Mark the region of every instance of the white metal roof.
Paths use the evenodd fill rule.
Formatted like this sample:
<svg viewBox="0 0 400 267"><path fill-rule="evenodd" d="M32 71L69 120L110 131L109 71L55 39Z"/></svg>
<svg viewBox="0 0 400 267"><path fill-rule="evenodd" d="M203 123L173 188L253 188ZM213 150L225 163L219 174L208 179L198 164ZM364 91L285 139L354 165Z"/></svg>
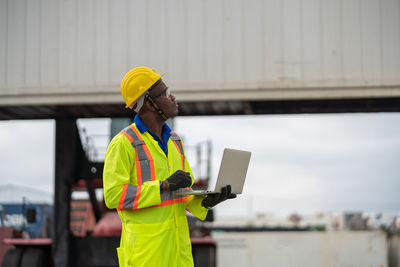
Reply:
<svg viewBox="0 0 400 267"><path fill-rule="evenodd" d="M27 203L46 204L53 204L53 197L51 193L44 191L24 186L15 185L11 184L4 185L0 185L0 204L22 204L25 197Z"/></svg>

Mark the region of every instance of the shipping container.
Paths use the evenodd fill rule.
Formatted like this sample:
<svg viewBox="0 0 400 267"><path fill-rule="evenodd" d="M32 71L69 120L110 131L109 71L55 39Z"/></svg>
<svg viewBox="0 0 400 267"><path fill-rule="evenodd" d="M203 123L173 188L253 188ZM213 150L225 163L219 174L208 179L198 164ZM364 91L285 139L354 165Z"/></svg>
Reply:
<svg viewBox="0 0 400 267"><path fill-rule="evenodd" d="M305 266L316 267L341 267L345 266L360 267L370 266L379 267L388 267L388 245L385 233L377 231L329 231L325 232L244 232L240 233L228 232L218 232L213 235L218 247L217 254L217 266L221 267L225 266L236 267L246 266L251 267L274 266L282 266L301 267Z"/></svg>
<svg viewBox="0 0 400 267"><path fill-rule="evenodd" d="M121 103L119 84L124 74L132 67L143 65L150 66L161 72L167 71L165 78L181 101L253 100L328 99L386 97L400 97L400 0L373 1L309 0L183 0L119 1L101 0L97 1L59 0L0 0L0 105L111 103Z"/></svg>
<svg viewBox="0 0 400 267"><path fill-rule="evenodd" d="M3 208L3 222L2 226L8 227L12 227L16 231L22 232L25 238L43 238L50 237L52 233L51 229L53 220L53 210L51 205L45 204L21 204L17 203L15 204L7 203L5 204L0 204Z"/></svg>

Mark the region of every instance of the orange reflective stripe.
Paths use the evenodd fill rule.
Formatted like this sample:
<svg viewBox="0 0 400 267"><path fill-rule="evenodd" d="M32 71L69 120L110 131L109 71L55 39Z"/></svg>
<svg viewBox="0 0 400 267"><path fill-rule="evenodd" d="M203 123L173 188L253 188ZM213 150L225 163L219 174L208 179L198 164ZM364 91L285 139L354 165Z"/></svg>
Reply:
<svg viewBox="0 0 400 267"><path fill-rule="evenodd" d="M150 168L151 174L151 181L155 181L155 172L154 161L151 155L150 151L149 151L147 146L143 146L144 149L149 159Z"/></svg>
<svg viewBox="0 0 400 267"><path fill-rule="evenodd" d="M126 132L121 131L120 133L127 137L130 142L132 143L133 142L133 138Z"/></svg>
<svg viewBox="0 0 400 267"><path fill-rule="evenodd" d="M170 199L172 200L167 200L160 202L162 203L153 207L156 207L165 206L174 204L174 199Z"/></svg>
<svg viewBox="0 0 400 267"><path fill-rule="evenodd" d="M133 125L130 125L129 128L133 130L139 140L143 140L141 136Z"/></svg>
<svg viewBox="0 0 400 267"><path fill-rule="evenodd" d="M126 194L128 188L128 184L124 184L120 199L118 207L118 210L122 210L123 209L123 205L125 200Z"/></svg>
<svg viewBox="0 0 400 267"><path fill-rule="evenodd" d="M182 196L182 197L174 199L172 199L161 201L161 204L147 207L145 208L151 208L164 206L171 205L183 202L186 202L189 197L190 196Z"/></svg>
<svg viewBox="0 0 400 267"><path fill-rule="evenodd" d="M144 144L143 147L144 150L150 165L150 170L151 176L150 174L151 181L155 181L155 173L154 162L150 152L147 146L147 145ZM138 131L137 131L133 125L130 126L130 127L134 132L139 139L139 140L143 140L140 135Z"/></svg>
<svg viewBox="0 0 400 267"><path fill-rule="evenodd" d="M141 189L141 185L139 185L137 186L136 195L133 203L133 207L132 207L133 209L137 209L138 203L140 197Z"/></svg>
<svg viewBox="0 0 400 267"><path fill-rule="evenodd" d="M142 137L134 125L130 125L120 132L125 136L126 136L131 143L135 150L136 154L136 168L137 180L139 186L144 182L151 181L155 181L155 171L154 162L151 154L149 150Z"/></svg>
<svg viewBox="0 0 400 267"><path fill-rule="evenodd" d="M190 196L184 196L184 197L176 199L174 199L174 203L186 202Z"/></svg>
<svg viewBox="0 0 400 267"><path fill-rule="evenodd" d="M136 155L136 162L138 163L137 170L137 176L138 184L142 184L142 180L141 169L140 162L138 158L138 152L136 146L134 146L135 151ZM132 143L136 142L135 141L132 136L127 133L128 132L122 131L120 133L127 137L130 142ZM140 137L139 136L135 136L139 139L140 141ZM131 126L130 127L131 129Z"/></svg>
<svg viewBox="0 0 400 267"><path fill-rule="evenodd" d="M138 185L142 185L142 177L141 166L140 162L138 158L138 155L136 147L135 146L136 156L136 162L137 166L136 169L137 177L137 181Z"/></svg>
<svg viewBox="0 0 400 267"><path fill-rule="evenodd" d="M185 170L185 159L183 147L183 144L179 135L174 132L170 135L172 135L171 139L179 152L181 157L181 160L182 170Z"/></svg>
<svg viewBox="0 0 400 267"><path fill-rule="evenodd" d="M123 192L117 209L122 210L138 209L139 202L143 183L149 181L155 181L155 170L154 161L149 149L143 139L140 133L136 128L134 124L132 124L120 132L127 138L134 148L136 153L136 174L137 186L131 185L124 185ZM150 207L157 207L171 205L187 201L190 196L180 196L175 194L176 193L161 194L161 203ZM181 165L183 171L185 168L185 157L183 148L183 144L180 138L176 133L171 133L171 139L180 155L181 159Z"/></svg>
<svg viewBox="0 0 400 267"><path fill-rule="evenodd" d="M177 143L175 142L177 141L173 141L173 142L178 150L181 157L181 164L182 170L186 169L184 167L184 156L183 156Z"/></svg>

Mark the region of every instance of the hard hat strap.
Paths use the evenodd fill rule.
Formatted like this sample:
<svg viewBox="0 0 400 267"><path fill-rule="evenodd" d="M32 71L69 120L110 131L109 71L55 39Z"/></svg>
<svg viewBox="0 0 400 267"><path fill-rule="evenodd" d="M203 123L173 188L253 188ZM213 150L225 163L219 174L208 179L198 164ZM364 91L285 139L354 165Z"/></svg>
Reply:
<svg viewBox="0 0 400 267"><path fill-rule="evenodd" d="M156 102L154 100L149 94L148 91L145 95L145 97L155 109L158 113L163 119L165 122L168 118L160 108Z"/></svg>

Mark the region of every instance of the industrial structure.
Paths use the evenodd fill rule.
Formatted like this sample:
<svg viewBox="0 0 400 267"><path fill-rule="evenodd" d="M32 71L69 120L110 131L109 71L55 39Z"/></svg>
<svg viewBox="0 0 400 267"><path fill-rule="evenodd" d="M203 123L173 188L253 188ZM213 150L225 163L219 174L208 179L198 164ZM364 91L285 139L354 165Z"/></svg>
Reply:
<svg viewBox="0 0 400 267"><path fill-rule="evenodd" d="M103 260L101 251L92 246L102 244L102 248L116 247L119 239L112 240L92 237L78 238L72 236L70 226L71 187L81 179L85 179L92 202L96 203L93 178L102 178L102 162L91 162L84 153L76 123L77 118L120 117L133 117L133 112L125 110L119 91L119 84L124 74L134 66L150 66L161 72L168 71L165 79L180 102L180 114L184 116L313 113L370 112L400 112L400 4L399 0L371 1L313 0L309 1L245 0L187 1L183 0L121 1L101 0L97 1L59 0L0 0L0 120L37 119L55 119L56 141L54 213L55 211L55 237L52 247L56 267L76 266L77 261L82 259L79 253L82 248L87 248L86 258L94 266ZM93 210L97 221L103 216L94 203Z"/></svg>
<svg viewBox="0 0 400 267"><path fill-rule="evenodd" d="M93 1L0 0L0 119L78 118L83 117L127 117L119 92L119 84L124 74L135 66L150 66L161 72L167 71L166 80L182 104L181 115L207 115L336 112L366 112L399 111L400 87L400 26L399 4L398 0L370 1L313 0L309 1L244 0L190 1Z"/></svg>

